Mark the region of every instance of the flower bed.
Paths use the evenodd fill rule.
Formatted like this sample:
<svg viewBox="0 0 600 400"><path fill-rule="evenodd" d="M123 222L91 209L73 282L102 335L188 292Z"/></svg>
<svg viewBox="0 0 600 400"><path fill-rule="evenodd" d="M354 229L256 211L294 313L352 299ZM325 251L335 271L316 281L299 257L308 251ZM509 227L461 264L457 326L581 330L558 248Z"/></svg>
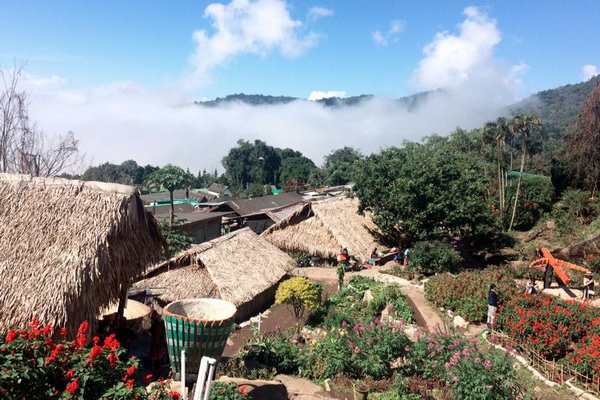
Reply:
<svg viewBox="0 0 600 400"><path fill-rule="evenodd" d="M597 376L600 369L600 309L574 301L565 301L557 297L543 294L532 296L524 295L514 282L509 273L497 268L481 271L467 272L456 275L444 274L433 277L427 283L425 288L426 298L437 306L452 310L471 322L483 322L487 312L487 293L490 283L497 283L500 300L500 305L496 322L496 328L504 332L522 346L537 352L546 359L558 361L584 375Z"/></svg>
<svg viewBox="0 0 600 400"><path fill-rule="evenodd" d="M547 359L554 360L560 360L582 374L595 375L600 369L600 312L597 308L573 301L565 301L553 296L541 294L536 296L516 296L500 308L497 320L498 327L511 337L534 350Z"/></svg>
<svg viewBox="0 0 600 400"><path fill-rule="evenodd" d="M247 344L238 356L247 365L256 365L263 370L304 376L318 381L342 375L352 379L360 379L365 377L380 379L391 376L394 371L394 363L402 356L409 341L402 331L405 320L412 321L412 311L397 286L380 283L368 278L353 276L347 286L329 298L319 311L313 315L310 322L311 330L304 331L304 337L298 338L293 331L259 335ZM361 301L367 290L371 290L372 298L368 303ZM381 314L386 307L390 318L382 321Z"/></svg>
<svg viewBox="0 0 600 400"><path fill-rule="evenodd" d="M134 358L125 359L125 351L112 334L102 341L98 337L94 337L92 347L86 347L87 322L82 323L75 341L66 341L67 331L63 328L60 333L60 338L56 341L51 337L53 330L51 325L41 326L36 319L23 329L12 329L5 334L0 334L0 398L15 399L65 399L78 398L95 399L99 398L122 399L151 399L156 400L179 398L179 394L168 391L168 382L161 381L148 393L145 387L136 383L138 360Z"/></svg>
<svg viewBox="0 0 600 400"><path fill-rule="evenodd" d="M487 313L487 298L490 285L495 282L501 303L516 296L520 293L508 271L501 268L489 268L485 270L464 272L456 275L450 274L440 274L432 277L425 283L425 296L427 300L439 307L451 310L470 322L479 323L485 321Z"/></svg>

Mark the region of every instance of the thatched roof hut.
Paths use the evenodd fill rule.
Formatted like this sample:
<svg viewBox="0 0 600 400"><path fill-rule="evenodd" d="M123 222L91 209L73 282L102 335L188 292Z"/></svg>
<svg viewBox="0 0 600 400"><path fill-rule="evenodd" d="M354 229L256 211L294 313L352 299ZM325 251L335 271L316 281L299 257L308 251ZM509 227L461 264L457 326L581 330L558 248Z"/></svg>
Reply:
<svg viewBox="0 0 600 400"><path fill-rule="evenodd" d="M0 305L0 331L15 323L21 325L36 317L43 323L51 323L57 328L63 326L75 333L79 324L87 319L92 324L101 308L116 300L134 277L143 273L147 266L158 260L164 242L155 219L146 212L135 188L123 185L52 178L33 178L28 175L0 174L0 191L2 198L0 205Z"/></svg>
<svg viewBox="0 0 600 400"><path fill-rule="evenodd" d="M249 228L244 228L204 243L192 246L149 272L144 279L134 285L139 288L155 288L153 292L161 302L166 303L187 298L217 298L229 301L238 307L236 320L241 321L260 311L263 306L272 300L278 284L295 265L292 258L256 234Z"/></svg>
<svg viewBox="0 0 600 400"><path fill-rule="evenodd" d="M305 252L312 255L327 259L335 258L341 246L347 247L351 255L355 255L367 261L373 249L380 246L375 239L377 228L369 215L358 215L358 200L345 197L340 197L306 204L303 208L263 232L261 236L277 247L289 251Z"/></svg>

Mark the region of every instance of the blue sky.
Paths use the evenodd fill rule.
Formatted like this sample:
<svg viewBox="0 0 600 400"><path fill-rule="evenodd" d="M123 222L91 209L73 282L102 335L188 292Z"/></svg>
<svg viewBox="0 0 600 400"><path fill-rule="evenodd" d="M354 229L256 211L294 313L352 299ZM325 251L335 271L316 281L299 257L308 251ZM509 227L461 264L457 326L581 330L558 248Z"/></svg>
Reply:
<svg viewBox="0 0 600 400"><path fill-rule="evenodd" d="M299 149L320 164L322 157L341 143L355 146L366 153L431 133L447 134L456 127L473 128L498 114L500 107L538 91L584 80L598 73L600 62L600 4L597 0L549 1L492 1L477 3L450 0L442 2L383 0L234 0L215 2L183 0L171 1L0 1L0 65L7 67L26 62L22 86L32 94L32 114L50 134L73 130L94 163L131 159L154 164L175 163L192 168L213 168L239 138L266 140L269 144ZM350 114L327 110L312 104L251 111L243 106L210 112L188 109L189 101L239 93L316 97L334 94L349 96L369 93L383 98ZM449 97L432 100L420 113L399 115L384 99L445 87ZM448 101L463 104L464 108L448 107ZM141 139L147 144L143 150L136 145ZM123 144L115 149L115 140Z"/></svg>

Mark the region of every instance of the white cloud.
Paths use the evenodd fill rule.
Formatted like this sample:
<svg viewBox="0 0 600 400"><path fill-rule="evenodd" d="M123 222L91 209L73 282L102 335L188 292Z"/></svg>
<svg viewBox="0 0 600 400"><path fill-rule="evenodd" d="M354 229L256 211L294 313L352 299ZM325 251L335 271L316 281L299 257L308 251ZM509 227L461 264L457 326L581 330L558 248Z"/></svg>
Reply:
<svg viewBox="0 0 600 400"><path fill-rule="evenodd" d="M309 11L307 19L312 22L313 22L321 18L326 17L332 16L334 14L333 10L322 7L312 7Z"/></svg>
<svg viewBox="0 0 600 400"><path fill-rule="evenodd" d="M211 34L205 30L198 30L193 33L193 39L196 44L196 49L190 58L194 71L187 78L184 83L198 87L210 82L210 73L212 69L229 61L235 57L244 54L257 54L263 56L274 50L278 51L286 57L295 57L300 55L308 49L317 45L319 37L316 33L310 32L304 35L299 32L303 25L300 21L292 19L286 4L284 0L233 0L228 4L213 3L206 7L203 17L212 19L213 33Z"/></svg>
<svg viewBox="0 0 600 400"><path fill-rule="evenodd" d="M375 31L372 33L372 37L374 41L377 45L384 46L387 44L387 40L381 32L382 31Z"/></svg>
<svg viewBox="0 0 600 400"><path fill-rule="evenodd" d="M384 33L379 30L372 32L371 36L375 43L379 46L384 46L388 45L390 41L396 40L397 36L402 33L405 29L406 25L406 21L402 20L393 20L390 24L389 29Z"/></svg>
<svg viewBox="0 0 600 400"><path fill-rule="evenodd" d="M149 88L134 82L116 82L101 86L74 90L64 90L61 77L35 77L31 79L31 116L45 132L52 134L72 130L80 141L81 147L96 164L104 162L120 163L132 158L140 164L164 165L170 162L193 171L222 169L221 160L240 138L248 140L260 139L273 146L298 150L320 165L325 155L344 146L352 146L367 154L389 146L400 146L404 140L416 141L433 133L445 135L457 128L472 129L498 117L503 111L503 107L513 102L520 75L526 70L525 64L509 66L493 58L492 50L500 35L494 23L476 9L467 8L460 35L438 34L416 74L419 84L430 89L444 86L443 90L431 92L408 110L394 99L377 97L350 107L327 107L311 101L296 101L283 105L254 107L243 104L231 104L211 109L195 105L177 88ZM286 10L273 6L284 4L277 1L266 1L275 8L260 8L270 15L287 16L286 34L269 27L250 27L232 31L231 26L244 26L264 19L248 15L259 12L252 6L264 3L235 0L227 6L211 5L206 10L214 17L217 33L201 43L222 63L245 50L258 53L283 46L282 41L294 33L296 22L291 20ZM345 91L313 91L309 99L346 95ZM255 40L239 44L234 41L247 30ZM206 72L218 64L204 64ZM230 10L235 5L239 7L239 13ZM439 72L441 79L429 74Z"/></svg>
<svg viewBox="0 0 600 400"><path fill-rule="evenodd" d="M434 40L424 48L425 58L420 62L419 67L414 73L414 79L417 86L424 90L434 90L441 87L447 87L461 85L480 72L479 70L488 68L495 63L492 59L492 51L501 39L501 34L496 25L496 20L492 19L475 7L466 7L463 12L467 17L459 26L460 33L456 36L446 32L436 33Z"/></svg>
<svg viewBox="0 0 600 400"><path fill-rule="evenodd" d="M582 69L583 75L583 80L586 81L599 74L600 74L600 73L597 66L589 64L584 66Z"/></svg>
<svg viewBox="0 0 600 400"><path fill-rule="evenodd" d="M327 92L319 91L312 91L309 96L308 100L313 101L320 100L322 99L335 97L342 98L346 97L347 93L344 91L325 91Z"/></svg>

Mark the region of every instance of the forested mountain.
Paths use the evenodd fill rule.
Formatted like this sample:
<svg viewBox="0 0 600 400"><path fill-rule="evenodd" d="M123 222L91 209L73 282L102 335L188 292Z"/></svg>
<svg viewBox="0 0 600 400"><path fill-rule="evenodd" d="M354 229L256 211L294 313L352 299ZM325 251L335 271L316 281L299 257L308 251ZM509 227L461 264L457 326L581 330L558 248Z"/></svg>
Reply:
<svg viewBox="0 0 600 400"><path fill-rule="evenodd" d="M568 133L569 128L584 105L585 99L594 89L600 82L600 75L599 75L587 81L577 84L571 84L552 89L539 92L520 102L510 107L511 114L515 115L522 114L534 114L540 117L543 123L546 134L551 138L559 139Z"/></svg>
<svg viewBox="0 0 600 400"><path fill-rule="evenodd" d="M587 95L591 93L596 85L600 83L600 75L585 82L567 85L539 92L518 103L509 107L510 115L534 114L540 117L544 125L544 129L549 138L557 139L564 136L582 108ZM240 93L208 101L196 101L195 104L207 107L215 107L228 104L241 103L256 106L286 104L295 101L308 101L300 98L287 96L251 95ZM344 98L334 97L315 101L329 107L340 107L357 105L374 97L364 93L363 95ZM433 92L422 92L397 99L398 103L410 109L415 108Z"/></svg>
<svg viewBox="0 0 600 400"><path fill-rule="evenodd" d="M283 96L259 95L249 95L241 93L239 94L229 95L223 98L216 98L215 100L205 101L196 101L195 104L207 107L215 107L232 103L242 103L255 106L266 105L272 105L287 104L294 101L307 101L307 100L295 97ZM322 99L316 101L317 103L321 103L327 106L351 106L373 97L372 95L359 95L361 96L356 96L344 98L335 97Z"/></svg>

